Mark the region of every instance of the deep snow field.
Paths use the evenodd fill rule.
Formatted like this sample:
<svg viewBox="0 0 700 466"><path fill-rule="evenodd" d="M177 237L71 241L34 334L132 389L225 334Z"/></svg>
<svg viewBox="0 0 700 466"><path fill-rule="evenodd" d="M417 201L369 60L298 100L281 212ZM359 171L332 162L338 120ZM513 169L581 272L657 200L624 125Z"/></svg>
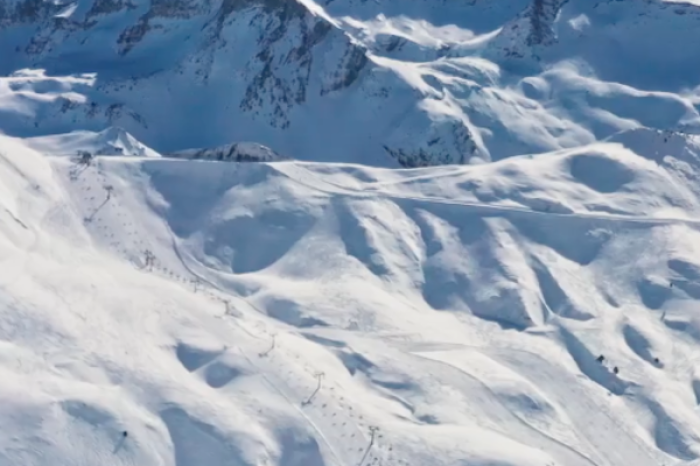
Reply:
<svg viewBox="0 0 700 466"><path fill-rule="evenodd" d="M700 141L648 132L563 152L517 157L486 165L391 171L354 165L287 162L239 164L154 157L98 157L87 167L60 153L67 140L54 139L55 153L36 151L51 141L0 138L0 465L344 466L369 465L441 466L622 466L697 465L699 456L700 328L696 303L700 296L700 202L698 184ZM636 142L650 153L638 154L629 149Z"/></svg>

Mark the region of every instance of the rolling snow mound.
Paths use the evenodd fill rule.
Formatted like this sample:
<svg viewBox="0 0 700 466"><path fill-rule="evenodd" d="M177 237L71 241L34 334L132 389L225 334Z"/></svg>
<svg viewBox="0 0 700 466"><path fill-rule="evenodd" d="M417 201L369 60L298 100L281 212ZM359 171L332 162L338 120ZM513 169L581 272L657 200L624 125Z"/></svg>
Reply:
<svg viewBox="0 0 700 466"><path fill-rule="evenodd" d="M356 165L285 162L245 164L166 158L99 156L85 167L66 157L44 156L25 141L0 135L0 419L0 463L31 465L251 465L310 466L396 465L623 466L695 465L700 458L700 421L696 414L700 391L697 302L700 297L700 199L693 184L700 166L690 158L664 163L628 150L629 139L482 165L393 171Z"/></svg>

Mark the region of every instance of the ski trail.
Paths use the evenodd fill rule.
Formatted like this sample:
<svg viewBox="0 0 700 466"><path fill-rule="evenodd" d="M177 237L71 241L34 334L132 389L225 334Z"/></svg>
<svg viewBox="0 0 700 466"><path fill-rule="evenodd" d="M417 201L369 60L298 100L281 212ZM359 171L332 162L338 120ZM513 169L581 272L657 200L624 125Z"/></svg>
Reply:
<svg viewBox="0 0 700 466"><path fill-rule="evenodd" d="M11 211L7 208L3 207L4 212L6 212L11 219L16 223L26 230L29 230L28 226L23 222Z"/></svg>
<svg viewBox="0 0 700 466"><path fill-rule="evenodd" d="M275 349L268 355L263 356L259 353L255 361L238 346L241 353L244 357L261 375L267 384L283 397L306 421L315 431L339 464L343 466L350 466L357 463L352 457L351 453L363 451L366 444L366 438L364 434L350 415L342 416L335 416L342 409L337 400L327 394L328 386L324 387L314 398L314 402L306 406L299 405L312 387L303 384L295 387L278 375L289 371L289 361L285 358L279 359L278 354L282 353L287 356L291 356L282 341L278 337ZM171 238L173 250L184 268L195 277L215 290L229 297L234 297L206 278L195 272L183 257L171 232ZM352 431L347 435L338 433L333 422L328 420L324 414L329 410L333 411L331 418L336 417L345 420L342 424ZM269 341L262 337L254 334L236 318L224 320L259 341ZM271 338L274 333L269 331L266 324L261 319L256 319L263 327L261 331ZM338 452L338 444L343 445L344 454ZM295 403L295 399L300 401Z"/></svg>
<svg viewBox="0 0 700 466"><path fill-rule="evenodd" d="M251 357L238 344L237 348L249 364L254 367L268 385L292 406L317 434L320 441L324 443L339 465L344 466L351 466L357 463L355 456L359 458L367 443L366 439L361 430L350 416L342 413L342 407L334 397L337 393L331 393L334 389L325 384L314 398L313 402L307 405L301 404L314 388L305 382L294 383L295 359L283 342L278 341L276 347L271 354L263 356L261 354ZM240 328L234 318L225 320L235 327ZM346 426L345 431L335 426L334 421ZM298 372L304 371L309 372L307 368L297 368ZM287 378L280 375L286 373L291 376ZM242 329L250 335L249 331Z"/></svg>
<svg viewBox="0 0 700 466"><path fill-rule="evenodd" d="M289 405L293 407L298 414L309 424L316 433L318 437L328 449L328 450L333 456L338 465L345 466L349 466L348 461L343 461L331 442L326 437L323 432L313 420L305 413L303 409L288 396L285 391L279 388L284 384L279 378L273 375L271 376L278 379L277 384L272 381L270 376L266 374L266 372L260 369L259 364L257 364L243 351L241 347L238 348L240 352L246 360L253 368L257 369L266 384L275 392L285 399Z"/></svg>
<svg viewBox="0 0 700 466"><path fill-rule="evenodd" d="M275 165L275 169L299 184L327 195L355 197L361 199L370 199L374 200L381 199L399 200L458 206L486 213L517 214L550 218L572 218L612 222L621 222L656 225L677 224L683 224L691 226L700 226L700 220L665 217L646 217L629 215L609 214L598 214L587 212L568 213L542 212L529 209L511 206L502 206L466 201L454 200L445 198L418 196L408 196L382 191L359 191L344 187L322 179L315 174L298 166L291 168L286 164L282 170L280 165Z"/></svg>
<svg viewBox="0 0 700 466"><path fill-rule="evenodd" d="M663 463L663 458L638 442L627 430L614 420L613 415L608 407L594 400L583 390L579 386L581 381L561 368L557 367L539 356L525 351L494 348L484 348L484 353L495 360L511 368L536 384L567 412L577 431L581 433L597 454L597 464L604 465L628 464L638 466L658 466Z"/></svg>
<svg viewBox="0 0 700 466"><path fill-rule="evenodd" d="M561 382L561 375L564 371L558 370L536 355L521 351L514 353L506 349L491 349L493 357L534 382L539 386L549 387L545 391L561 406L565 408L577 431L581 432L598 458L594 460L542 432L508 411L483 382L453 364L429 356L427 352L411 351L418 357L440 363L454 369L475 384L492 395L490 399L483 399L499 417L516 421L513 425L519 425L519 433L525 440L540 444L544 443L549 451L565 465L579 466L598 466L616 464L633 458L635 466L659 466L652 458L652 454L648 449L641 446L617 423L603 410L581 390L575 387L579 381L570 376L570 383ZM218 287L193 271L177 250L177 245L172 243L185 268L195 276L218 290ZM576 399L577 403L570 403L571 399ZM541 367L546 367L547 371L542 371ZM541 384L547 379L549 383ZM617 439L614 443L611 438Z"/></svg>
<svg viewBox="0 0 700 466"><path fill-rule="evenodd" d="M585 455L566 444L541 431L520 417L514 414L499 400L497 396L487 384L457 365L441 359L438 355L428 352L413 351L409 353L426 360L440 364L457 373L467 384L476 387L464 391L471 394L485 392L488 396L479 398L480 405L485 405L493 417L506 421L513 430L502 434L518 438L522 443L535 445L542 449L551 453L562 465L571 466L597 466L597 464ZM463 388L466 384L460 384Z"/></svg>
<svg viewBox="0 0 700 466"><path fill-rule="evenodd" d="M39 237L37 231L28 227L13 215L9 210L5 209L12 219L31 235L31 238L27 241L24 235L21 239L22 244L15 246L11 246L5 251L0 251L6 255L0 257L0 284L6 287L10 286L22 277L26 268L30 253L36 248Z"/></svg>

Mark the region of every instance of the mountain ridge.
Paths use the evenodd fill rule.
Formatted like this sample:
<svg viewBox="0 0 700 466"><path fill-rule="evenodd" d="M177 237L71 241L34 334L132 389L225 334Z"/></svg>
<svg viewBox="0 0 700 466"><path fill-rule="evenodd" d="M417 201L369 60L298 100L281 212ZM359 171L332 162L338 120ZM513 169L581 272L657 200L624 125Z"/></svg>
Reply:
<svg viewBox="0 0 700 466"><path fill-rule="evenodd" d="M294 1L79 1L52 6L39 0L13 1L16 14L0 13L2 53L8 57L2 72L0 123L8 134L25 137L119 126L159 152L174 152L195 147L215 147L242 141L255 141L297 159L357 162L373 165L410 167L443 164L482 163L524 153L536 153L584 145L636 127L698 133L700 97L691 85L696 59L694 49L677 45L692 39L698 6L656 0L642 5L634 2L526 1L503 3L473 2L457 5L441 2L431 10L423 0L393 5L336 0L332 2ZM643 61L636 43L651 50ZM668 70L663 80L654 69Z"/></svg>

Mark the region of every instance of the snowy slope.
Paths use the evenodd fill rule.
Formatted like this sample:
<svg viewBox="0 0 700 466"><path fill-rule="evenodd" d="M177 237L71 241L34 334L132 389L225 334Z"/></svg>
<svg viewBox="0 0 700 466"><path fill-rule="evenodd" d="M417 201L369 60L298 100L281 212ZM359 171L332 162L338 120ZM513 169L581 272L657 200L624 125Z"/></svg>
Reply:
<svg viewBox="0 0 700 466"><path fill-rule="evenodd" d="M80 152L88 152L93 155L109 155L143 157L160 157L159 153L141 143L123 129L116 127L111 127L97 133L89 131L73 131L69 133L46 136L40 136L24 139L30 147L43 153L53 155L74 156Z"/></svg>
<svg viewBox="0 0 700 466"><path fill-rule="evenodd" d="M700 297L700 51L700 4L685 1L589 0L5 0L0 7L0 465L333 466L700 466L700 326L696 302Z"/></svg>
<svg viewBox="0 0 700 466"><path fill-rule="evenodd" d="M464 0L278 0L13 0L4 2L0 14L0 129L10 135L27 137L119 126L162 154L252 140L295 159L409 167L496 160L517 155L572 148L603 140L618 132L637 129L668 130L699 133L700 48L692 46L700 37L700 7L688 2L620 0Z"/></svg>
<svg viewBox="0 0 700 466"><path fill-rule="evenodd" d="M697 304L700 294L698 161L693 150L656 157L636 154L616 141L471 167L442 167L396 171L352 165L291 162L242 164L147 157L97 157L90 166L79 166L70 157L44 156L21 140L0 136L0 439L0 463L30 465L252 465L311 466L399 465L620 466L697 465L700 453L700 388Z"/></svg>

